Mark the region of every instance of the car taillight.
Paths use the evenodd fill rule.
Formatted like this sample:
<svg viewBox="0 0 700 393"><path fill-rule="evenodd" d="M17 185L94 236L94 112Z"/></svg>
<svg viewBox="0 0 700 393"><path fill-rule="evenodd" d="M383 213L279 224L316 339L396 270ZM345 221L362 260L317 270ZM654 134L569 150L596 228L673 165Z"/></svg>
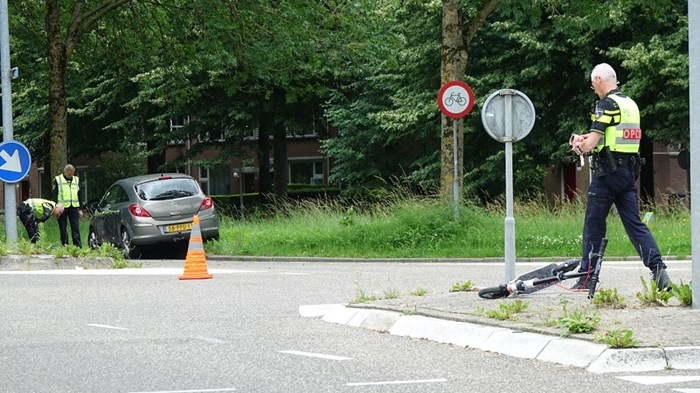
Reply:
<svg viewBox="0 0 700 393"><path fill-rule="evenodd" d="M208 209L215 207L214 206L213 200L208 196L206 196L203 200L200 206L199 211L205 210Z"/></svg>
<svg viewBox="0 0 700 393"><path fill-rule="evenodd" d="M136 204L129 204L128 208L131 214L137 217L151 217L151 215L143 208L140 205Z"/></svg>

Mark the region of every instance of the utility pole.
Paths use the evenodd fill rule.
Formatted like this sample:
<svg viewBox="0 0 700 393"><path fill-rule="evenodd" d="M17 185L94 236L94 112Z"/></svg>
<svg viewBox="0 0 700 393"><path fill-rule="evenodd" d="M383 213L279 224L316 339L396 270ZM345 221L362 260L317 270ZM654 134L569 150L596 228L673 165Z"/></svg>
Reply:
<svg viewBox="0 0 700 393"><path fill-rule="evenodd" d="M13 72L11 68L10 59L9 30L8 0L0 0L0 73L2 97L2 116L3 142L13 140L12 110L12 102L11 81L13 77ZM16 191L15 184L9 184L5 181L4 186L4 204L6 236L6 241L8 245L14 245L17 241L16 208Z"/></svg>

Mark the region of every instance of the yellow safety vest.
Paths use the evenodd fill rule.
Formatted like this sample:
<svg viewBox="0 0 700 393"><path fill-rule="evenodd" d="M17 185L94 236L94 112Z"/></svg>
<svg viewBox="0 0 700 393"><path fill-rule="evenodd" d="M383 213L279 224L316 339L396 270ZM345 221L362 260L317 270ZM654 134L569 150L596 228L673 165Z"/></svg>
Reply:
<svg viewBox="0 0 700 393"><path fill-rule="evenodd" d="M603 138L601 138L594 151L599 152L606 146L613 152L626 153L638 153L642 134L640 123L640 116L638 107L632 99L615 94L607 96L614 101L618 105L620 112L612 115L613 119L620 121L617 125L607 127Z"/></svg>
<svg viewBox="0 0 700 393"><path fill-rule="evenodd" d="M65 179L63 175L59 175L55 177L58 189L57 198L57 202L62 204L65 207L71 207L69 206L79 207L79 197L78 193L79 189L79 179L77 176L73 176L71 182L69 182Z"/></svg>
<svg viewBox="0 0 700 393"><path fill-rule="evenodd" d="M25 201L25 205L26 204L31 207L35 214L37 219L41 219L47 214L51 214L55 208L55 203L52 201L40 198L30 198ZM50 210L47 213L46 209Z"/></svg>

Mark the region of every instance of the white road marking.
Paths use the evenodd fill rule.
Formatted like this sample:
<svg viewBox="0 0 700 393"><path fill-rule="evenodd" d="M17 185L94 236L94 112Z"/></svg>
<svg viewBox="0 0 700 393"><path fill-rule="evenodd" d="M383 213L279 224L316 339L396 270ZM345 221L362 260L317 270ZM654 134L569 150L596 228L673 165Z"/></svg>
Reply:
<svg viewBox="0 0 700 393"><path fill-rule="evenodd" d="M234 388L223 388L221 389L203 389L187 390L165 391L149 391L133 392L129 392L132 393L197 393L220 392L231 392L237 390Z"/></svg>
<svg viewBox="0 0 700 393"><path fill-rule="evenodd" d="M295 355L302 356L332 360L353 360L353 358L330 355L321 354L305 352L292 350L287 350L283 351L278 351L281 353Z"/></svg>
<svg viewBox="0 0 700 393"><path fill-rule="evenodd" d="M700 380L700 376L625 376L617 378L640 384L647 385L666 384L684 382L695 381Z"/></svg>
<svg viewBox="0 0 700 393"><path fill-rule="evenodd" d="M117 330L122 330L127 331L131 329L126 328L108 325L98 324L85 324L88 326L96 327L101 328Z"/></svg>
<svg viewBox="0 0 700 393"><path fill-rule="evenodd" d="M447 380L443 378L438 379L415 380L395 381L373 382L348 383L347 382L346 386L367 386L386 385L409 384L432 383L440 383L447 382Z"/></svg>
<svg viewBox="0 0 700 393"><path fill-rule="evenodd" d="M682 393L700 393L700 389L675 389L673 390Z"/></svg>

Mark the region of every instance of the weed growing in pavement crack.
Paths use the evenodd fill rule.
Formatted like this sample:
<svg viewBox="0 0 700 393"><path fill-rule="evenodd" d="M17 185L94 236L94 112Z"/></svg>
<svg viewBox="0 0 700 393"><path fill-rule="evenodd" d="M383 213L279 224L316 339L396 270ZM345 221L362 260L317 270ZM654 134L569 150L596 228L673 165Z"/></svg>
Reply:
<svg viewBox="0 0 700 393"><path fill-rule="evenodd" d="M627 329L623 329L619 330L615 329L602 334L595 335L595 340L603 343L613 348L630 348L638 346L638 340L634 339L632 330Z"/></svg>
<svg viewBox="0 0 700 393"><path fill-rule="evenodd" d="M477 290L471 280L468 280L464 282L458 282L454 284L450 290L450 292L468 292Z"/></svg>
<svg viewBox="0 0 700 393"><path fill-rule="evenodd" d="M676 284L672 283L671 286L672 290L671 291L672 295L676 297L680 302L684 306L688 306L692 305L692 288L690 283L686 284L680 279L680 284Z"/></svg>
<svg viewBox="0 0 700 393"><path fill-rule="evenodd" d="M499 308L496 310L485 310L481 307L478 309L479 313L486 315L487 317L502 320L506 320L511 319L513 315L519 313L523 312L529 308L529 302L523 302L520 298L510 303L504 302L499 304Z"/></svg>
<svg viewBox="0 0 700 393"><path fill-rule="evenodd" d="M656 282L652 280L647 284L647 281L642 277L640 277L642 285L642 291L637 293L636 295L642 306L651 306L658 305L667 306L669 300L674 296L668 292L664 289L659 289Z"/></svg>
<svg viewBox="0 0 700 393"><path fill-rule="evenodd" d="M597 328L601 319L600 314L596 312L591 313L587 308L583 308L577 307L572 310L568 310L568 301L564 300L562 301L563 309L563 316L557 319L557 324L566 330L565 334L572 333L589 333Z"/></svg>
<svg viewBox="0 0 700 393"><path fill-rule="evenodd" d="M624 298L620 297L616 288L611 289L599 289L595 294L592 300L592 302L596 307L603 308L621 309L626 307L626 304L624 302Z"/></svg>

